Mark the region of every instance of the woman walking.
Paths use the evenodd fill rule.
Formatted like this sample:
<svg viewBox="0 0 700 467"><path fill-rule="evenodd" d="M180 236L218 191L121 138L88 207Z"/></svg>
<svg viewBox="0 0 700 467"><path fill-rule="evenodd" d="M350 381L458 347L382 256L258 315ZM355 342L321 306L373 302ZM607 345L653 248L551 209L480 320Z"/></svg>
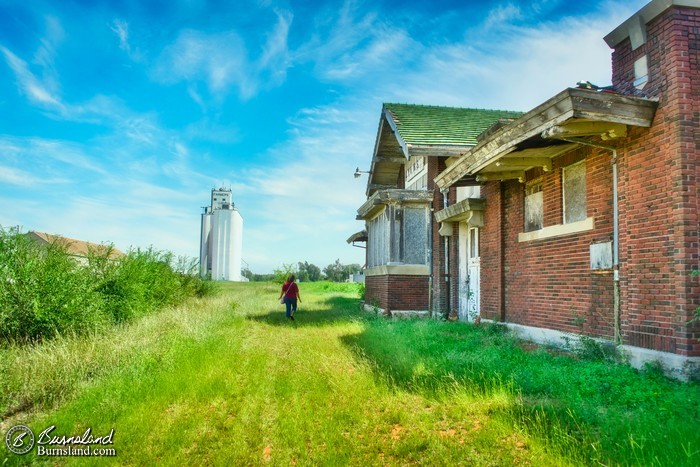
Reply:
<svg viewBox="0 0 700 467"><path fill-rule="evenodd" d="M301 300L298 286L295 282L295 275L291 274L283 285L281 291L279 299L286 307L286 317L294 321L294 314L297 309L297 301L301 304Z"/></svg>

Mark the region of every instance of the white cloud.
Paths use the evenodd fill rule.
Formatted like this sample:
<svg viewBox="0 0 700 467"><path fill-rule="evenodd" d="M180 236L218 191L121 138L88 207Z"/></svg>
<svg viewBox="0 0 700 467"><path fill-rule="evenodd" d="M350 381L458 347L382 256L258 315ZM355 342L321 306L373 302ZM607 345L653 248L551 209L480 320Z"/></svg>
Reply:
<svg viewBox="0 0 700 467"><path fill-rule="evenodd" d="M611 16L608 11L591 13L585 17L565 18L558 22L538 23L532 26L516 25L508 21L518 21L515 12L507 13L507 6L496 8L483 24L470 31L465 41L422 48L416 63L411 70L378 85L383 100L457 106L522 110L528 110L583 78L604 86L610 82L610 51L602 37L618 24L621 18L626 18L626 12ZM504 21L497 25L493 18L503 17Z"/></svg>
<svg viewBox="0 0 700 467"><path fill-rule="evenodd" d="M36 77L29 69L27 63L4 46L0 46L0 51L4 55L6 62L15 75L19 89L28 99L31 103L50 109L57 110L61 110L63 106L55 92L51 87L50 83L44 82Z"/></svg>
<svg viewBox="0 0 700 467"><path fill-rule="evenodd" d="M505 23L509 23L517 19L521 19L523 15L520 7L511 3L502 4L497 6L489 12L486 18L483 22L483 28L487 30L501 26Z"/></svg>
<svg viewBox="0 0 700 467"><path fill-rule="evenodd" d="M53 185L59 183L66 183L68 180L55 178L49 179L38 177L30 172L10 167L6 167L0 166L0 182L6 184L29 188L45 185Z"/></svg>
<svg viewBox="0 0 700 467"><path fill-rule="evenodd" d="M384 20L375 12L365 12L360 4L351 0L346 0L337 12L333 11L324 12L319 16L327 14L329 18L317 25L317 29L311 39L295 52L295 59L302 62L309 61L315 64L316 73L325 80L349 81L360 79L369 75L373 77L392 69L392 64L397 63L407 50L411 50L415 45L408 32Z"/></svg>
<svg viewBox="0 0 700 467"><path fill-rule="evenodd" d="M240 208L244 221L244 258L255 272L270 271L284 263L307 261L323 267L339 257L343 263L364 263L363 251L349 246L345 241L352 233L362 228L362 224L354 219L356 210L364 201L365 180L357 180L352 176L356 166L364 164L370 158L380 108L366 101L359 102L352 98L332 105L301 109L290 121L294 128L289 140L268 150L262 159L267 162L265 166L256 166L235 175L244 180L243 185L234 185L234 199ZM286 250L282 245L295 245Z"/></svg>
<svg viewBox="0 0 700 467"><path fill-rule="evenodd" d="M258 59L252 61L249 57L249 46L235 30L216 33L211 33L190 29L182 30L174 42L165 47L152 70L152 77L162 83L190 82L188 90L193 100L203 107L203 98L191 83L204 82L213 97L220 100L227 96L231 88L237 88L240 99L247 100L256 95L261 89L279 85L285 81L287 69L290 65L290 61L287 40L293 15L283 10L275 10L277 22L266 35L266 39Z"/></svg>
<svg viewBox="0 0 700 467"><path fill-rule="evenodd" d="M131 52L131 48L129 42L129 26L127 22L119 19L115 19L112 24L111 29L117 36L119 39L119 43L120 49L126 51L129 55Z"/></svg>

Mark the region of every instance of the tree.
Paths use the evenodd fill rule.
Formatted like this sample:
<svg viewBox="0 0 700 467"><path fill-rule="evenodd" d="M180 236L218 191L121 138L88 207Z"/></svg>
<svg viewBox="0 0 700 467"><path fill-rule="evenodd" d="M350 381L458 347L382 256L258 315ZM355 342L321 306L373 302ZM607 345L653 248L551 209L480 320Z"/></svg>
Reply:
<svg viewBox="0 0 700 467"><path fill-rule="evenodd" d="M322 278L321 270L318 266L309 263L305 261L306 262L299 262L297 269L297 276L301 282L313 282L318 281Z"/></svg>
<svg viewBox="0 0 700 467"><path fill-rule="evenodd" d="M345 267L337 258L333 264L327 266L323 271L327 279L334 282L341 282L345 281L348 277Z"/></svg>
<svg viewBox="0 0 700 467"><path fill-rule="evenodd" d="M274 282L281 284L285 282L290 275L295 273L294 268L292 264L282 264L282 267L278 269L274 269L273 273L274 275Z"/></svg>
<svg viewBox="0 0 700 467"><path fill-rule="evenodd" d="M246 278L250 281L253 281L254 279L254 273L248 268L243 268L242 271L242 276Z"/></svg>
<svg viewBox="0 0 700 467"><path fill-rule="evenodd" d="M346 279L350 277L350 276L354 274L358 274L361 270L361 266L358 264L355 263L344 266L344 274Z"/></svg>

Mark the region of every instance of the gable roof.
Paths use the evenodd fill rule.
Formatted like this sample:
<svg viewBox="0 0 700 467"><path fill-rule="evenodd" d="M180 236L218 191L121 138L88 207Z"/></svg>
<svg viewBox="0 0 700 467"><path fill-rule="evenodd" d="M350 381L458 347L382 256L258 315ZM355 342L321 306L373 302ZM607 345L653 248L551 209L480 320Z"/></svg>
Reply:
<svg viewBox="0 0 700 467"><path fill-rule="evenodd" d="M385 103L383 107L384 112L389 114L388 122L407 146L411 147L422 146L472 146L476 144L478 136L495 122L501 119L512 119L520 116L523 112L496 110L407 104Z"/></svg>
<svg viewBox="0 0 700 467"><path fill-rule="evenodd" d="M67 253L73 256L86 257L90 251L105 252L110 248L109 246L88 242L56 235L50 234L43 232L31 231L26 234L33 240L43 244L50 244L57 243L65 248ZM115 247L111 247L110 259L115 259L126 255Z"/></svg>
<svg viewBox="0 0 700 467"><path fill-rule="evenodd" d="M509 121L522 115L522 112L407 104L383 103L367 188L368 197L378 189L389 188L397 188L397 183L402 167L411 156L446 157L458 157L477 144L478 136L498 122L505 120Z"/></svg>

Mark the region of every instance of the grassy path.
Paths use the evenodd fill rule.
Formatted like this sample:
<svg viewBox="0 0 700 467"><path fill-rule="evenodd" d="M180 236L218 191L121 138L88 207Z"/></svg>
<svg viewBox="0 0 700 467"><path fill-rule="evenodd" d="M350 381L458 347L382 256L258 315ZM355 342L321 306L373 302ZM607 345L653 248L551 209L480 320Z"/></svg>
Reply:
<svg viewBox="0 0 700 467"><path fill-rule="evenodd" d="M467 326L444 323L383 323L377 326L357 313L357 299L350 294L332 293L305 284L301 292L305 299L294 323L285 319L282 306L276 303L276 287L262 284L231 284L220 297L199 302L196 307L165 311L151 323L148 338L154 348L81 385L58 409L11 417L1 425L3 435L11 424L28 423L36 433L53 424L62 435L82 434L88 426L98 435L114 430L115 458L37 457L32 453L19 457L0 450L0 465L4 458L8 465L39 462L78 464L111 462L120 465L448 465L580 465L591 461L580 437L542 432L541 427L552 429L554 422L546 420L529 425L523 422L521 393L497 377L473 386L461 378L470 371L483 372L467 362L461 370L435 364L439 359L454 360L443 348L458 352L460 341L473 347L475 341L466 340ZM135 340L139 333L125 328L115 338ZM410 350L413 341L439 348ZM407 325L412 333L402 344L401 334ZM420 333L436 334L434 339L420 341ZM188 313L186 320L172 318L172 314Z"/></svg>

